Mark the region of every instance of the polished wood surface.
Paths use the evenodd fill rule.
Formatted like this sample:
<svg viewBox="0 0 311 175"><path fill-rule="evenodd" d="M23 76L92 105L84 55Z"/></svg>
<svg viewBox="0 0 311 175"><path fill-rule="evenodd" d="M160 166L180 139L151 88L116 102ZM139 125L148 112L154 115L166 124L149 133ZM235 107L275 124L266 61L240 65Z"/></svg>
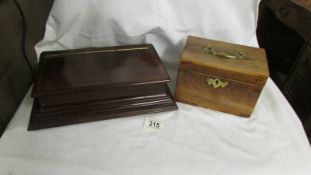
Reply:
<svg viewBox="0 0 311 175"><path fill-rule="evenodd" d="M178 109L175 102L167 86L161 94L152 94L141 96L103 100L98 100L90 102L81 103L66 105L57 106L51 107L40 107L38 99L35 99L31 117L29 124L28 130L34 130L68 125L73 124L81 123L125 117L152 113L169 111Z"/></svg>
<svg viewBox="0 0 311 175"><path fill-rule="evenodd" d="M177 109L176 104L166 84L170 80L153 46L148 43L143 45L136 45L112 47L45 52L41 56L38 75L34 85L32 94L35 99L28 130L33 130L85 122L150 113L168 111Z"/></svg>
<svg viewBox="0 0 311 175"><path fill-rule="evenodd" d="M38 77L35 83L32 95L36 97L50 94L65 93L74 90L79 90L87 88L108 88L124 86L137 85L162 82L168 82L169 78L157 54L152 45L143 44L145 45L121 46L102 48L81 49L77 50L44 52L46 53L41 54L38 72Z"/></svg>
<svg viewBox="0 0 311 175"><path fill-rule="evenodd" d="M164 83L151 83L153 84L148 84L128 86L124 86L112 88L93 88L81 90L73 90L69 92L66 93L50 95L40 96L40 106L45 107L51 107L56 105L57 106L64 104L70 104L80 102L90 102L96 100L101 100L119 98L125 98L152 94L161 93L164 91L166 84Z"/></svg>
<svg viewBox="0 0 311 175"><path fill-rule="evenodd" d="M187 62L195 65L199 65L205 67L207 69L211 68L213 69L217 69L222 73L229 72L228 76L232 79L237 79L246 78L242 81L247 81L249 82L264 85L266 78L269 74L266 57L265 56L265 51L262 49L244 46L235 44L233 45L229 43L222 42L191 36L189 36L187 42L186 46L183 53L182 60L183 63ZM233 59L223 58L216 55L212 55L206 52L203 48L209 45L222 52L231 54L239 51L243 51L246 55L246 57L242 59Z"/></svg>
<svg viewBox="0 0 311 175"><path fill-rule="evenodd" d="M251 114L263 87L269 75L269 73L264 51L261 49L237 45L194 37L189 37L182 57L177 80L176 91L175 97L177 101L203 107L232 114L244 117L250 117ZM244 59L226 59L218 56L207 54L201 50L206 44L210 44L226 52L233 52L236 50L242 50L247 53L247 57ZM211 79L218 79L223 82L227 82L227 86L215 88L207 82Z"/></svg>

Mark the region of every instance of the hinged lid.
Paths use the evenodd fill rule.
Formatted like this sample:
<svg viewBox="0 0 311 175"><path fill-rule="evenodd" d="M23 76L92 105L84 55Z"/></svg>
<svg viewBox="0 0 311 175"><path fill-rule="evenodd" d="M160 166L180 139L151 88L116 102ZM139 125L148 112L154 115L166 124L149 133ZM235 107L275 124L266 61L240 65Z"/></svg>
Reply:
<svg viewBox="0 0 311 175"><path fill-rule="evenodd" d="M212 40L191 36L189 36L182 56L182 60L181 69L191 69L202 73L213 74L216 76L218 76L240 81L262 85L264 85L268 76L269 76L269 72L265 52L263 49L251 47L228 43Z"/></svg>
<svg viewBox="0 0 311 175"><path fill-rule="evenodd" d="M143 45L120 46L101 48L79 49L74 50L45 52L41 54L41 56L38 71L38 75L33 90L32 95L36 97L46 95L64 93L74 90L78 90L100 88L110 88L124 86L131 86L144 84L161 83L169 81L169 77L164 68L155 50L151 44L145 44Z"/></svg>

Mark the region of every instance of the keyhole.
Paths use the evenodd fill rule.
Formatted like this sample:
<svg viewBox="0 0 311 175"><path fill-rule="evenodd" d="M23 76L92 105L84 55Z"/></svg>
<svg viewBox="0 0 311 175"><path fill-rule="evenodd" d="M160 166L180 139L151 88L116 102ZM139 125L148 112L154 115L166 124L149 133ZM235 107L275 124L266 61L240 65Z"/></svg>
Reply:
<svg viewBox="0 0 311 175"><path fill-rule="evenodd" d="M219 84L219 80L217 78L215 81L215 85L218 86Z"/></svg>

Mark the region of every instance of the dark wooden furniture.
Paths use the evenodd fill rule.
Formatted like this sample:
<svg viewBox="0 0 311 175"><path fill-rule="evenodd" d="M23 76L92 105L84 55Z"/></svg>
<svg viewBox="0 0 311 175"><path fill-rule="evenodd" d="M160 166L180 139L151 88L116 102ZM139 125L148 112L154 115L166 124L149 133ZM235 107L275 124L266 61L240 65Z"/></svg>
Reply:
<svg viewBox="0 0 311 175"><path fill-rule="evenodd" d="M175 97L177 101L195 105L207 108L229 113L244 117L250 117L262 89L265 84L269 74L265 51L262 49L211 40L197 37L189 36L182 56L178 74Z"/></svg>
<svg viewBox="0 0 311 175"><path fill-rule="evenodd" d="M300 118L304 126L310 141L311 135L311 1L307 0L262 0L259 11L259 15L257 33L258 41L260 46L266 49L272 79L274 80L288 100Z"/></svg>
<svg viewBox="0 0 311 175"><path fill-rule="evenodd" d="M34 105L29 126L29 130L41 129L44 128L98 120L129 116L154 112L173 110L178 109L166 84L170 80L153 46L149 44L144 45L137 45L84 49L46 52L42 53L39 64L38 75L34 84L32 95L35 98Z"/></svg>

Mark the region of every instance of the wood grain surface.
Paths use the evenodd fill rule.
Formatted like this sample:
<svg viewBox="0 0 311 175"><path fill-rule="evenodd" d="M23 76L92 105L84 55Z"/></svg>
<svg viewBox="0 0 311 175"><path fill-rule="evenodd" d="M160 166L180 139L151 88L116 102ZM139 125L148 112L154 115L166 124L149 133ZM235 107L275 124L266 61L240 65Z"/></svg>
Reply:
<svg viewBox="0 0 311 175"><path fill-rule="evenodd" d="M261 91L269 75L267 63L264 50L261 49L221 42L190 36L187 41L185 49L181 59L177 81L175 97L177 101L207 108L232 114L244 117L250 117ZM222 57L205 53L201 48L207 45L210 45L225 52L230 53L241 50L247 54L246 58L242 59L233 58L233 59L222 58ZM207 83L211 79L228 83L225 87L220 87L216 88Z"/></svg>

